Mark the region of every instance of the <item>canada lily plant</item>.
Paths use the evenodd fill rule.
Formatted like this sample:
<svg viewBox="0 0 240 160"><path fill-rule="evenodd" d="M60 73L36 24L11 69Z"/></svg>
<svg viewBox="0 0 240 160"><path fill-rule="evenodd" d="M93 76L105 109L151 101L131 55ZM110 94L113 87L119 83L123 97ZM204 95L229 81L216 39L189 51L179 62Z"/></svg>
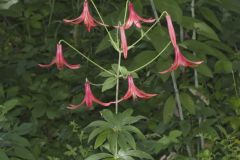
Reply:
<svg viewBox="0 0 240 160"><path fill-rule="evenodd" d="M97 148L105 143L109 144L110 148L105 148L109 153L102 153L91 156L86 160L90 160L94 156L101 155L102 158L111 158L118 159L124 154L130 158L134 157L138 157L137 154L143 156L139 158L153 159L152 157L146 153L138 150L136 148L134 139L130 132L133 132L143 137L141 131L132 125L134 123L143 118L141 117L131 117L132 111L128 111L121 113L118 112L119 103L123 101L128 100L131 96L134 99L138 97L144 99L148 99L157 96L157 94L147 93L137 88L134 83L132 74L142 69L150 64L162 54L166 50L170 43L167 44L163 50L152 59L143 65L133 71L127 71L128 89L123 97L119 99L119 92L120 88L119 83L119 79L126 77L120 73L122 55L126 59L128 55L128 50L136 46L159 21L165 14L170 38L175 52L175 60L170 68L159 73L164 73L176 70L179 66L190 67L195 67L203 62L201 61L194 62L185 58L180 51L179 47L177 44L176 37L170 15L164 11L158 19L148 18L143 18L137 14L137 13L134 9L134 4L126 0L126 7L124 19L122 24L111 27L119 30L120 36L120 40L116 40L122 43L118 47L110 33L109 26L104 22L102 17L95 4L92 0L85 0L83 6L83 11L79 17L71 20L64 19L65 24L70 24L77 25L83 22L85 25L88 32L90 32L92 28L98 25L104 27L108 34L111 43L118 53L119 54L116 73L108 70L98 64L64 40L60 40L57 45L56 58L53 59L51 63L47 65L39 64L40 67L50 67L55 63L60 71L65 66L71 69L76 69L80 68L80 64L72 65L67 63L63 56L62 47L62 43L64 43L101 70L114 77L116 81L116 90L115 99L110 102L103 102L95 97L90 87L91 83L90 81L86 80L85 85L85 95L81 103L76 105L70 104L67 108L71 110L77 109L86 104L87 107L92 107L94 102L108 108L113 104L115 104L115 114L108 110L105 110L101 113L104 119L103 121L96 121L91 123L88 127L96 127L94 131L89 136L90 140L97 136L95 143L95 148ZM143 23L153 23L151 27L145 32L142 35L136 42L128 46L127 39L125 31L134 25L138 28L141 28ZM98 14L100 22L95 19L90 13L89 4L90 1ZM122 144L118 139L119 136L125 136L131 139L131 142L126 142L126 144ZM99 145L98 138L104 136L104 138ZM123 122L119 124L115 120L120 118ZM127 17L127 13L129 13L128 19Z"/></svg>

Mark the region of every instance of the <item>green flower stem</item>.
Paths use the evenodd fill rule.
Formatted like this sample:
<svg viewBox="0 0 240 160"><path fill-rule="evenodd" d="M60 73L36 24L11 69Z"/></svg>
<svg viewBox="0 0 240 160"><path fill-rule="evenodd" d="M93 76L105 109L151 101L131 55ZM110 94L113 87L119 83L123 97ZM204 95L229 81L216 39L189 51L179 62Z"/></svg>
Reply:
<svg viewBox="0 0 240 160"><path fill-rule="evenodd" d="M93 1L94 0L91 0L91 2L93 5L101 21L101 22L103 25L109 37L111 42L114 46L115 49L119 52L120 52L120 49L115 47L117 46L115 41L114 41L112 36L110 32L107 27L107 26L104 21L98 9Z"/></svg>
<svg viewBox="0 0 240 160"><path fill-rule="evenodd" d="M50 25L51 24L54 10L55 4L55 0L49 0L50 8L50 14L48 24L48 29Z"/></svg>
<svg viewBox="0 0 240 160"><path fill-rule="evenodd" d="M67 45L79 54L90 62L97 67L102 70L116 77L117 75L109 71L98 64L96 63L81 52L77 50L77 49L70 44L64 40L60 40L59 43L63 42L64 43Z"/></svg>
<svg viewBox="0 0 240 160"><path fill-rule="evenodd" d="M116 91L115 102L116 100L115 107L115 113L118 114L118 109L119 95L119 84L120 72L121 58L121 53L119 52L118 60L117 73L117 78L116 87Z"/></svg>
<svg viewBox="0 0 240 160"><path fill-rule="evenodd" d="M91 85L99 87L104 85L102 84L97 84L92 82L88 80L88 81Z"/></svg>
<svg viewBox="0 0 240 160"><path fill-rule="evenodd" d="M149 65L154 61L168 48L171 43L172 42L168 42L166 46L164 47L162 51L161 51L152 59L143 65L138 68L134 70L130 71L130 73L136 72L144 68Z"/></svg>
<svg viewBox="0 0 240 160"><path fill-rule="evenodd" d="M125 24L127 16L128 6L129 0L126 1L125 9L124 20L123 21L124 23L122 24Z"/></svg>
<svg viewBox="0 0 240 160"><path fill-rule="evenodd" d="M161 13L163 14L160 15L160 17L156 17L156 21L155 22L147 31L142 34L140 38L131 45L127 48L129 49L134 48L134 46L142 40L148 33L149 32L151 31L153 27L155 27L158 22L160 22L160 21L163 16L169 14L165 11Z"/></svg>

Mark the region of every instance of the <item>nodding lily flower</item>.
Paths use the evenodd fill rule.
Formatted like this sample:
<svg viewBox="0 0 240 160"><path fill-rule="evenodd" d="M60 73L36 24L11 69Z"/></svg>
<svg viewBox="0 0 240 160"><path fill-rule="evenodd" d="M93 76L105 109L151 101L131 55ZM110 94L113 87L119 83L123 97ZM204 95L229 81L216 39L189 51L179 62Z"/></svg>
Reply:
<svg viewBox="0 0 240 160"><path fill-rule="evenodd" d="M125 30L124 26L120 26L119 28L120 32L121 42L121 46L123 53L124 58L126 59L128 54L128 48L127 41L126 37Z"/></svg>
<svg viewBox="0 0 240 160"><path fill-rule="evenodd" d="M160 72L162 74L176 70L179 66L190 67L195 67L204 62L202 61L191 61L189 60L185 57L184 56L181 52L177 43L176 38L175 30L174 29L170 15L167 15L166 17L168 29L170 38L173 45L174 50L175 54L175 58L174 62L169 69L168 69L164 71Z"/></svg>
<svg viewBox="0 0 240 160"><path fill-rule="evenodd" d="M83 22L84 22L84 23L86 27L88 32L90 32L92 27L95 27L97 22L99 24L103 25L102 24L93 18L89 10L88 1L86 0L84 2L83 10L80 16L77 18L70 20L65 19L63 20L65 23L72 24L79 24Z"/></svg>
<svg viewBox="0 0 240 160"><path fill-rule="evenodd" d="M95 102L101 105L106 107L107 106L112 105L110 104L115 103L113 102L105 103L97 99L93 94L90 87L90 83L87 81L85 84L85 95L83 100L80 104L76 105L71 104L66 108L73 110L73 109L77 109L79 108L85 103L87 107L90 107L88 108L92 107L93 103L94 102Z"/></svg>
<svg viewBox="0 0 240 160"><path fill-rule="evenodd" d="M131 28L130 27L134 24L137 28L141 28L141 21L147 23L152 23L156 20L151 18L146 19L141 17L135 12L133 3L130 2L128 6L129 10L129 16L127 21L125 25L124 24L125 29Z"/></svg>
<svg viewBox="0 0 240 160"><path fill-rule="evenodd" d="M138 97L145 99L148 99L152 97L158 95L156 94L152 94L146 93L136 87L134 83L133 78L132 76L128 76L128 89L126 93L121 99L122 100L126 100L130 98L130 97L134 97L132 98L135 99Z"/></svg>
<svg viewBox="0 0 240 160"><path fill-rule="evenodd" d="M127 38L126 40L125 30L130 28L133 24L138 28L141 28L142 27L141 22L150 23L154 22L156 20L151 18L147 19L141 17L135 12L134 8L133 3L129 3L128 7L129 11L129 15L128 19L124 25L120 26L115 26L115 28L119 28L120 29L121 45L121 46L125 60L127 57L128 51Z"/></svg>
<svg viewBox="0 0 240 160"><path fill-rule="evenodd" d="M66 61L63 55L62 46L59 42L57 45L56 56L52 61L50 64L45 64L47 65L41 64L37 64L41 67L44 68L48 68L55 64L56 64L57 68L60 70L62 70L65 66L71 69L76 69L80 68L80 65L78 64L70 64L67 62Z"/></svg>

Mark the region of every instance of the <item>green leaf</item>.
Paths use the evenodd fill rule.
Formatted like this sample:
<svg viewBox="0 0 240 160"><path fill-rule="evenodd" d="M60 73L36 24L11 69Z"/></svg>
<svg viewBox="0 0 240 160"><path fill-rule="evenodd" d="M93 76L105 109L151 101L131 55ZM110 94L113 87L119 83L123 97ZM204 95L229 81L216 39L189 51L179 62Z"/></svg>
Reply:
<svg viewBox="0 0 240 160"><path fill-rule="evenodd" d="M85 128L96 127L107 127L107 128L112 126L107 122L102 120L98 120L93 122L92 122Z"/></svg>
<svg viewBox="0 0 240 160"><path fill-rule="evenodd" d="M222 31L222 27L218 19L217 18L217 17L213 11L206 7L201 7L199 10L200 12L206 20L214 25L218 30Z"/></svg>
<svg viewBox="0 0 240 160"><path fill-rule="evenodd" d="M131 67L129 67L133 70L145 64L155 57L157 54L157 52L156 51L146 50L148 51L143 51L140 53L139 53L136 55L131 63Z"/></svg>
<svg viewBox="0 0 240 160"><path fill-rule="evenodd" d="M9 160L8 156L3 152L5 151L0 150L0 160Z"/></svg>
<svg viewBox="0 0 240 160"><path fill-rule="evenodd" d="M100 153L92 155L85 159L86 160L100 160L101 159L113 157L111 154L105 153Z"/></svg>
<svg viewBox="0 0 240 160"><path fill-rule="evenodd" d="M197 23L201 22L201 21L192 17L187 16L183 16L182 18L182 22L181 25L185 28L189 30L193 30L194 28L194 24Z"/></svg>
<svg viewBox="0 0 240 160"><path fill-rule="evenodd" d="M3 115L7 113L16 106L20 104L18 99L15 98L7 101L3 104L4 108L2 109L2 113Z"/></svg>
<svg viewBox="0 0 240 160"><path fill-rule="evenodd" d="M157 52L163 51L162 50L167 44L170 41L167 29L163 27L156 27L154 28L149 32L148 36L150 37L150 41L154 47ZM167 50L161 55L165 55L165 52L166 54L168 50Z"/></svg>
<svg viewBox="0 0 240 160"><path fill-rule="evenodd" d="M196 68L197 72L198 72L203 75L207 77L208 77L212 78L213 76L213 74L210 68L204 63L200 65Z"/></svg>
<svg viewBox="0 0 240 160"><path fill-rule="evenodd" d="M186 137L189 133L191 130L191 125L188 120L184 120L180 122L180 127L184 137Z"/></svg>
<svg viewBox="0 0 240 160"><path fill-rule="evenodd" d="M177 138L181 136L182 135L182 131L176 130L174 130L170 132L169 135L170 140L174 143L178 143L179 142Z"/></svg>
<svg viewBox="0 0 240 160"><path fill-rule="evenodd" d="M125 117L130 117L133 113L133 109L129 108L127 109L122 113L120 114L123 115Z"/></svg>
<svg viewBox="0 0 240 160"><path fill-rule="evenodd" d="M97 47L96 52L97 53L101 52L106 49L112 46L111 45L111 44L109 40L109 36L107 34L102 40ZM117 35L115 34L116 30L112 30L111 32L110 30L110 34L113 36Z"/></svg>
<svg viewBox="0 0 240 160"><path fill-rule="evenodd" d="M126 154L127 155L140 158L143 159L141 158L148 159L154 160L153 159L153 157L147 153L139 150L129 150L131 151L127 151Z"/></svg>
<svg viewBox="0 0 240 160"><path fill-rule="evenodd" d="M103 92L114 87L115 86L117 81L115 77L110 77L106 79L103 84L102 88L102 92Z"/></svg>
<svg viewBox="0 0 240 160"><path fill-rule="evenodd" d="M42 101L41 103L41 101L37 104L35 104L33 109L32 112L33 117L36 118L42 117L46 112L47 110L47 106L46 108L47 104Z"/></svg>
<svg viewBox="0 0 240 160"><path fill-rule="evenodd" d="M6 139L12 142L13 144L25 147L30 147L30 144L28 140L27 139L16 134L7 134L6 137Z"/></svg>
<svg viewBox="0 0 240 160"><path fill-rule="evenodd" d="M133 126L129 125L128 126L124 126L123 129L127 131L132 132L138 135L140 137L138 138L145 139L145 137L143 133L137 128Z"/></svg>
<svg viewBox="0 0 240 160"><path fill-rule="evenodd" d="M128 132L124 131L125 132L121 132L120 135L122 135L127 143L134 149L136 149L136 143L132 135Z"/></svg>
<svg viewBox="0 0 240 160"><path fill-rule="evenodd" d="M114 132L113 130L111 131L110 132L107 137L110 148L111 151L114 152L116 151L116 144L121 142L118 141L119 134L118 136L118 132Z"/></svg>
<svg viewBox="0 0 240 160"><path fill-rule="evenodd" d="M103 118L110 123L114 122L114 116L116 116L112 113L113 112L107 109L104 109L104 110L100 112Z"/></svg>
<svg viewBox="0 0 240 160"><path fill-rule="evenodd" d="M231 73L233 68L232 67L232 63L230 61L224 60L219 60L215 65L215 72L218 73Z"/></svg>
<svg viewBox="0 0 240 160"><path fill-rule="evenodd" d="M198 90L192 87L189 87L189 91L195 96L202 100L206 105L209 105L210 104L209 99L207 95L205 95Z"/></svg>
<svg viewBox="0 0 240 160"><path fill-rule="evenodd" d="M188 110L189 113L194 114L196 113L196 108L194 102L195 101L193 101L191 96L185 93L181 93L180 96L181 101L184 108Z"/></svg>
<svg viewBox="0 0 240 160"><path fill-rule="evenodd" d="M126 67L122 66L121 65L119 69L120 73L124 76L122 77L127 77L129 74L129 72Z"/></svg>
<svg viewBox="0 0 240 160"><path fill-rule="evenodd" d="M227 53L228 54L234 54L235 52L232 48L225 43L223 42L221 42L209 40L210 41L206 41L205 43L210 46L218 49Z"/></svg>
<svg viewBox="0 0 240 160"><path fill-rule="evenodd" d="M169 123L173 116L174 110L175 112L176 105L175 98L174 100L173 96L170 96L165 103L163 113L163 119L164 123Z"/></svg>
<svg viewBox="0 0 240 160"><path fill-rule="evenodd" d="M22 123L21 125L14 129L14 132L20 135L25 135L29 133L33 130L33 126L34 127L32 123Z"/></svg>
<svg viewBox="0 0 240 160"><path fill-rule="evenodd" d="M99 134L103 132L103 131L107 129L103 127L99 127L101 128L97 128L93 130L90 134L88 139L88 143Z"/></svg>
<svg viewBox="0 0 240 160"><path fill-rule="evenodd" d="M221 7L227 8L228 9L237 13L240 13L240 5L239 0L220 0L220 3Z"/></svg>
<svg viewBox="0 0 240 160"><path fill-rule="evenodd" d="M20 147L14 146L14 151L16 156L22 158L26 160L35 160L35 158L33 154L27 149L23 147Z"/></svg>
<svg viewBox="0 0 240 160"><path fill-rule="evenodd" d="M59 111L52 107L48 107L46 114L49 119L54 119L58 117L59 115L60 117L59 112Z"/></svg>
<svg viewBox="0 0 240 160"><path fill-rule="evenodd" d="M5 93L4 94L4 89L2 84L0 84L0 98L3 98Z"/></svg>
<svg viewBox="0 0 240 160"><path fill-rule="evenodd" d="M109 130L108 130L106 131L105 131L98 135L95 142L94 146L94 150L95 149L102 145L106 140L109 133Z"/></svg>
<svg viewBox="0 0 240 160"><path fill-rule="evenodd" d="M122 118L123 124L124 125L129 124L133 124L139 121L139 120L146 119L146 117L142 116L134 116L136 117L130 116L132 117L124 117Z"/></svg>
<svg viewBox="0 0 240 160"><path fill-rule="evenodd" d="M220 41L215 31L209 26L205 23L203 22L197 22L199 23L194 23L194 28L196 29L197 33L211 39L218 41Z"/></svg>
<svg viewBox="0 0 240 160"><path fill-rule="evenodd" d="M100 73L99 76L107 78L110 77L114 76L112 75L107 72L104 71Z"/></svg>
<svg viewBox="0 0 240 160"><path fill-rule="evenodd" d="M181 22L182 14L183 14L181 8L178 3L174 0L154 0L154 2L158 11L161 13L161 12L166 11L170 14L173 20L179 23Z"/></svg>
<svg viewBox="0 0 240 160"><path fill-rule="evenodd" d="M227 60L227 58L222 52L217 49L210 46L202 42L195 40L187 40L183 42L180 45L183 47L195 52L197 55L200 54L204 54L213 56L219 59L222 59Z"/></svg>
<svg viewBox="0 0 240 160"><path fill-rule="evenodd" d="M17 1L19 0L2 0L0 3L0 9L2 9L6 10L10 8L11 6L19 2Z"/></svg>

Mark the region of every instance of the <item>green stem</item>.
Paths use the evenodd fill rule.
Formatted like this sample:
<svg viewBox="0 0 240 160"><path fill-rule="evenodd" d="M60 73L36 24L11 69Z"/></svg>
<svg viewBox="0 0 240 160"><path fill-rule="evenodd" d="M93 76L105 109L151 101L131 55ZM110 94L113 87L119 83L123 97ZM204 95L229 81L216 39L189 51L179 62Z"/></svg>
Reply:
<svg viewBox="0 0 240 160"><path fill-rule="evenodd" d="M55 5L55 0L49 0L50 6L50 14L49 18L48 27L49 27L52 21L53 14Z"/></svg>
<svg viewBox="0 0 240 160"><path fill-rule="evenodd" d="M116 42L114 41L112 36L110 32L107 27L107 26L104 21L98 9L93 1L94 0L91 0L91 2L93 5L101 21L101 22L103 25L110 39L110 40L115 47L114 47L119 53L119 49L117 48L116 47Z"/></svg>
<svg viewBox="0 0 240 160"><path fill-rule="evenodd" d="M134 70L130 71L130 73L136 72L144 68L149 65L154 61L168 48L171 43L172 42L168 42L166 46L164 47L162 51L161 51L152 59L145 64Z"/></svg>
<svg viewBox="0 0 240 160"><path fill-rule="evenodd" d="M118 114L118 108L119 94L119 84L120 72L121 58L121 54L119 51L118 61L117 74L116 78L117 76L116 90L116 95L115 102L116 100L115 107L115 113Z"/></svg>
<svg viewBox="0 0 240 160"><path fill-rule="evenodd" d="M234 87L236 95L237 98L239 96L238 93L236 81L235 75L232 69L233 83L234 81Z"/></svg>
<svg viewBox="0 0 240 160"><path fill-rule="evenodd" d="M64 40L60 40L59 43L63 42L64 43L67 45L79 54L90 62L94 65L98 67L100 69L110 74L111 75L115 76L116 78L116 74L113 73L104 68L96 63L81 52L79 51L74 47L70 44Z"/></svg>
<svg viewBox="0 0 240 160"><path fill-rule="evenodd" d="M127 0L126 3L125 8L124 21L123 20L124 23L122 24L125 24L127 15L128 7L129 0Z"/></svg>
<svg viewBox="0 0 240 160"><path fill-rule="evenodd" d="M160 17L156 17L156 21L155 22L147 31L142 34L140 38L131 45L127 48L130 49L132 48L144 38L148 33L149 32L151 31L154 26L155 28L155 26L161 19L165 14L169 14L165 11L161 13L163 14L160 15Z"/></svg>
<svg viewBox="0 0 240 160"><path fill-rule="evenodd" d="M155 17L158 17L158 14L155 8L155 5L153 0L150 0L151 5L152 9L153 12ZM159 22L160 27L161 27L161 23Z"/></svg>

